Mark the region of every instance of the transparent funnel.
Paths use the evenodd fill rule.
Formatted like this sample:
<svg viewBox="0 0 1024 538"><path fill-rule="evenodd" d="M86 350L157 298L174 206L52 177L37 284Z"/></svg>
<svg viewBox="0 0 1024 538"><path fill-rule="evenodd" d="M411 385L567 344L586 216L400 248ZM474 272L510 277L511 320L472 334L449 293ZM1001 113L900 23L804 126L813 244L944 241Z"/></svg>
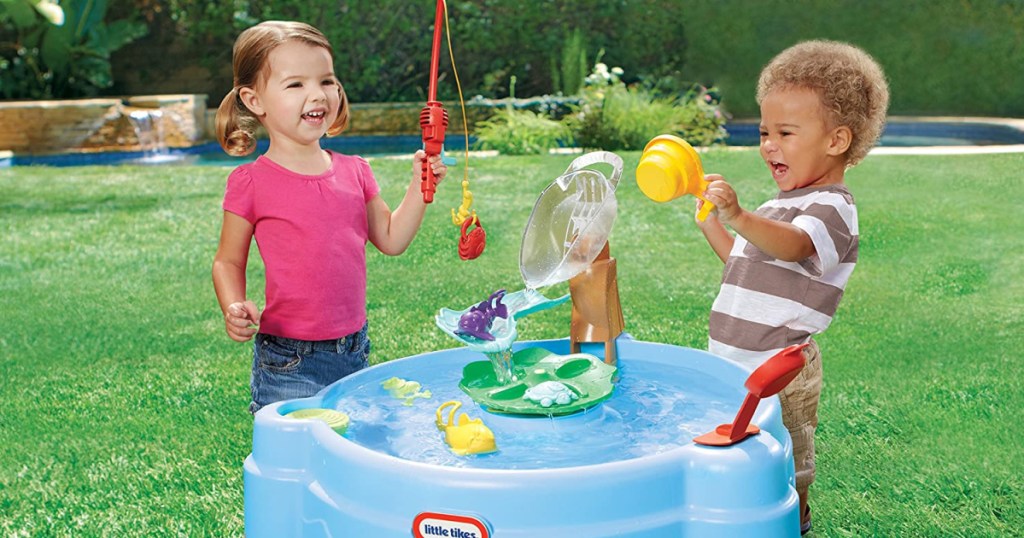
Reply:
<svg viewBox="0 0 1024 538"><path fill-rule="evenodd" d="M524 232L520 255L520 270L527 287L535 289L566 281L587 269L604 247L616 216L617 202L614 194L623 168L622 158L612 153L599 151L582 155L571 163L566 172L552 182L538 198ZM593 166L602 164L610 166L612 171L610 179Z"/></svg>

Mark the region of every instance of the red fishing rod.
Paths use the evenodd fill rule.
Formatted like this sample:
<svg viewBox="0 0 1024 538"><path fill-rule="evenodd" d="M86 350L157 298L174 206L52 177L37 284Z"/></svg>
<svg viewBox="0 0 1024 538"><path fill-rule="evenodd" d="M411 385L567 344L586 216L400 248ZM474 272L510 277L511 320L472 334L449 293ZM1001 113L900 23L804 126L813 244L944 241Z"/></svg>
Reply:
<svg viewBox="0 0 1024 538"><path fill-rule="evenodd" d="M429 163L430 157L441 154L444 148L445 134L448 123L448 113L437 99L437 84L441 37L444 13L444 0L437 0L434 30L427 102L420 115L423 145L427 158L423 163L421 171L421 190L424 202L432 203L438 180L434 175Z"/></svg>
<svg viewBox="0 0 1024 538"><path fill-rule="evenodd" d="M437 99L437 85L442 28L443 24L447 29L447 16L445 0L437 0L435 18L427 102L420 115L423 145L427 158L421 170L421 191L425 203L432 203L438 180L429 164L429 158L439 154L448 166L455 164L455 160L444 157L445 132L448 125L448 113ZM461 227L458 248L459 257L463 260L471 260L480 256L486 245L486 234L475 211L471 211L473 196L469 190L468 169L468 128L465 117L465 107L454 58L452 54L452 68L462 107L463 126L466 137L466 164L462 186L462 203L457 211L451 210L453 224ZM449 34L448 45L451 53L451 39Z"/></svg>

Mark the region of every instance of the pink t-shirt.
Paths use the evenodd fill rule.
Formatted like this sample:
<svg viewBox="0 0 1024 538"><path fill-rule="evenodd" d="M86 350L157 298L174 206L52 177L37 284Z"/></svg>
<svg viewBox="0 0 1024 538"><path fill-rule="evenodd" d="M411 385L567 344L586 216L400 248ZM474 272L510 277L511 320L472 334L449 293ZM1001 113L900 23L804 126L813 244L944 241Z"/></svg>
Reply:
<svg viewBox="0 0 1024 538"><path fill-rule="evenodd" d="M358 331L366 321L366 276L365 247L368 237L367 202L378 194L379 188L368 163L363 158L330 152L332 165L325 173L313 176L293 173L263 156L251 163L239 166L229 175L222 209L241 216L253 225L256 242L265 266L266 305L261 317L260 333L305 340L323 340L339 338Z"/></svg>

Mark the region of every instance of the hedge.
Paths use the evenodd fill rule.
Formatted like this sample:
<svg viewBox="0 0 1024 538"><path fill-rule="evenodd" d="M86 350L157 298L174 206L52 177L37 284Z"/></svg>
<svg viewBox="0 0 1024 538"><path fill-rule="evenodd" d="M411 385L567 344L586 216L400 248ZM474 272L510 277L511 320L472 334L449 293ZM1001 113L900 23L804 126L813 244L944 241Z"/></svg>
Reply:
<svg viewBox="0 0 1024 538"><path fill-rule="evenodd" d="M736 117L755 117L754 89L760 68L780 50L803 39L822 38L848 41L864 48L881 62L891 82L893 114L1024 116L1024 1L1018 0L511 0L449 0L453 45L466 97L506 98L511 75L517 76L516 95L522 97L554 94L560 71L571 72L560 65L575 29L583 36L581 47L591 65L603 50L602 62L623 68L626 82L642 82L666 92L688 90L694 82L720 88L725 108ZM113 0L112 17L130 13L145 18L151 32L142 42L114 55L116 85L109 93L208 93L214 106L230 86L230 46L238 31L259 20L278 18L305 20L324 30L335 46L338 74L354 102L420 101L426 91L434 2L426 0L294 0L215 2L203 0ZM441 63L440 99L454 103L455 88L446 54Z"/></svg>

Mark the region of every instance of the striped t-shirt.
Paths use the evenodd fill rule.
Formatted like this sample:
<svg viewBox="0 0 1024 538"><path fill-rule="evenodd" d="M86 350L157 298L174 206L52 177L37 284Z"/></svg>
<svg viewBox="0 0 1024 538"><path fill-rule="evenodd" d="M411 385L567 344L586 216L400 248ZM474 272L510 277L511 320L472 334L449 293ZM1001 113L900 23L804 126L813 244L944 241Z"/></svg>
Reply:
<svg viewBox="0 0 1024 538"><path fill-rule="evenodd" d="M720 291L712 306L709 321L709 352L731 359L753 369L785 347L808 341L811 336L822 332L829 326L857 260L859 234L856 208L851 194L845 185L829 185L781 192L756 210L756 214L769 219L793 224L807 233L814 244L815 254L799 262L786 262L775 259L737 235L724 269Z"/></svg>

